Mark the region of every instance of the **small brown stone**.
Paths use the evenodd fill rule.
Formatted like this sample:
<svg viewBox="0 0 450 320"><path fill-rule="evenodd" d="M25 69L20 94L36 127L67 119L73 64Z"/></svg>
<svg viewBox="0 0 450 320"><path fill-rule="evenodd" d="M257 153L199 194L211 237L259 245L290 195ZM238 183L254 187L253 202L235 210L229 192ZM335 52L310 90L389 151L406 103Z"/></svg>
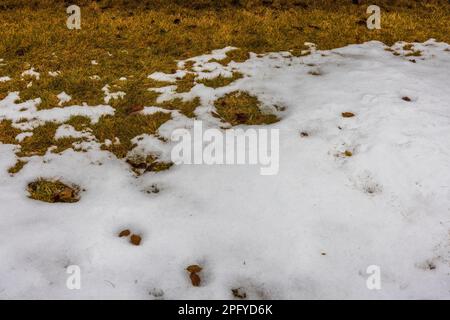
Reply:
<svg viewBox="0 0 450 320"><path fill-rule="evenodd" d="M130 242L134 245L139 246L141 242L141 237L138 235L133 234L132 236L131 234Z"/></svg>
<svg viewBox="0 0 450 320"><path fill-rule="evenodd" d="M131 232L130 231L129 229L124 229L126 230L122 230L119 234L119 237L125 237L129 236Z"/></svg>
<svg viewBox="0 0 450 320"><path fill-rule="evenodd" d="M350 151L348 150L347 149L344 153L345 156L350 157L354 154Z"/></svg>
<svg viewBox="0 0 450 320"><path fill-rule="evenodd" d="M198 265L191 265L187 267L186 270L191 273L197 273L202 271L202 268Z"/></svg>
<svg viewBox="0 0 450 320"><path fill-rule="evenodd" d="M63 202L71 200L74 198L74 190L68 187L65 187L58 195L58 199Z"/></svg>
<svg viewBox="0 0 450 320"><path fill-rule="evenodd" d="M411 101L411 98L407 97L408 96L404 96L403 98L402 96L402 100L409 102Z"/></svg>
<svg viewBox="0 0 450 320"><path fill-rule="evenodd" d="M195 273L191 273L190 276L191 281L192 285L196 287L200 286L201 280L199 276Z"/></svg>

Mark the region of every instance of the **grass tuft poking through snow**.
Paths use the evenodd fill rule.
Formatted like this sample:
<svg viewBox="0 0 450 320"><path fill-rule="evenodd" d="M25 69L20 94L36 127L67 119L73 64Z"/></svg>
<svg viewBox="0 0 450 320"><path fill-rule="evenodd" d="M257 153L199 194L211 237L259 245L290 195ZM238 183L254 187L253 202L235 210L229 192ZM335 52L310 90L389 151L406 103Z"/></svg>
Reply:
<svg viewBox="0 0 450 320"><path fill-rule="evenodd" d="M207 78L199 80L196 82L203 84L208 87L216 88L228 86L229 85L233 82L239 79L243 78L243 74L239 72L233 72L232 76L230 77L225 77L221 75L217 77L209 79Z"/></svg>
<svg viewBox="0 0 450 320"><path fill-rule="evenodd" d="M158 160L157 156L151 155L144 155L137 153L133 154L130 154L125 161L131 166L133 171L137 174L142 174L146 172L158 172L170 169L174 163L170 162L166 162Z"/></svg>
<svg viewBox="0 0 450 320"><path fill-rule="evenodd" d="M62 202L63 203L73 203L79 201L79 194L80 188L74 185L70 186L65 184L61 181L55 180L38 179L37 181L32 182L28 184L28 188L29 196L32 199L52 203Z"/></svg>
<svg viewBox="0 0 450 320"><path fill-rule="evenodd" d="M216 112L213 115L234 126L243 124L250 125L254 125L271 124L279 121L276 115L263 113L261 110L261 103L259 102L257 97L253 96L246 92L236 91L237 92L232 92L218 99L215 103Z"/></svg>

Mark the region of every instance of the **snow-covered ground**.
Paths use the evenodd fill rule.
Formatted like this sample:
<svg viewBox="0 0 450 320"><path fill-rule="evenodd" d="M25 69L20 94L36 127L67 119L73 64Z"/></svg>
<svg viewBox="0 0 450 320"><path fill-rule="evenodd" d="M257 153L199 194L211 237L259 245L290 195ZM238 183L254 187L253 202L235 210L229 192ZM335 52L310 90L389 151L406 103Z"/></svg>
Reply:
<svg viewBox="0 0 450 320"><path fill-rule="evenodd" d="M394 55L380 42L372 42L326 51L314 51L305 57L293 57L288 52L254 55L245 63L231 63L227 68L207 61L215 55L199 57L195 69L199 76L226 74L233 70L243 73L245 77L224 88L213 89L198 85L181 97L201 97L197 114L207 127L222 127L218 119L211 116L214 100L231 91L244 90L258 97L267 107L280 106L280 122L264 127L280 129L280 163L278 175L260 176L259 166L239 165L180 165L163 172L134 176L127 164L95 146L85 154L69 150L60 155L49 153L44 157L33 157L23 170L11 178L6 170L15 163L14 146L0 144L0 298L43 298L232 299L231 289L242 287L251 299L398 298L450 298L450 45L431 41L413 46L423 55L405 57L401 42L391 47L401 55ZM37 177L56 178L75 183L85 189L80 202L73 204L48 204L27 198L26 185ZM32 101L16 106L12 94L0 103L0 118L16 120L18 109L25 107L32 128L41 120L66 119L73 114L86 114L95 117L112 112L109 106L98 106L89 111L87 106L75 106L37 112ZM193 121L173 111L173 119L160 128L160 135L169 138L175 128L192 127ZM171 144L148 136L138 142L140 148L170 154ZM81 290L69 290L66 286L68 265L78 265L81 270ZM372 265L380 266L382 290L368 290L366 269ZM193 288L185 269L190 264L202 265L202 286ZM116 235L125 228L142 235L142 244L136 247ZM160 97L168 99L178 95L169 86ZM66 126L59 131L63 136L75 130ZM341 112L354 112L354 118L342 118ZM159 73L153 76L171 80L170 76ZM160 193L147 193L156 184ZM341 155L346 150L353 152L351 158ZM183 75L183 61L177 74Z"/></svg>

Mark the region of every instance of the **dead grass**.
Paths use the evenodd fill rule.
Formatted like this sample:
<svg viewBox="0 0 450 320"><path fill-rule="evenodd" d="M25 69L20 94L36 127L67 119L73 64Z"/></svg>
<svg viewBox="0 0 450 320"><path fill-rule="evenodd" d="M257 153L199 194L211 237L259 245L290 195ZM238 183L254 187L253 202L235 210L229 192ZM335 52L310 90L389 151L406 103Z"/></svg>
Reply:
<svg viewBox="0 0 450 320"><path fill-rule="evenodd" d="M196 84L195 79L195 74L189 73L187 75L177 81L177 87L176 92L179 93L189 92L195 85Z"/></svg>
<svg viewBox="0 0 450 320"><path fill-rule="evenodd" d="M185 101L179 98L178 98L158 104L161 107L170 110L178 110L187 117L191 118L195 117L195 113L194 112L196 108L200 105L200 98L197 97L192 100L186 101Z"/></svg>
<svg viewBox="0 0 450 320"><path fill-rule="evenodd" d="M214 116L218 117L224 121L229 123L234 126L242 124L253 125L269 124L277 122L278 118L272 114L263 114L260 108L260 103L256 97L250 95L245 92L238 91L227 94L223 97L218 99L215 103L216 112Z"/></svg>
<svg viewBox="0 0 450 320"><path fill-rule="evenodd" d="M116 116L101 117L99 124L93 125L85 117L72 117L67 123L79 130L91 128L99 142L119 139L120 143L103 147L123 159L133 147L132 138L145 133L154 134L162 123L170 119L170 115L161 113L145 116L138 113L145 106L156 105L158 94L147 89L170 84L147 79L148 75L156 71L172 73L176 71L176 61L206 53L214 49L232 46L240 48L227 53L227 58L216 62L226 65L232 61L246 61L250 52L289 51L300 55L305 41L317 43L317 49L328 49L371 40L378 40L390 45L397 41L420 42L433 38L450 43L450 8L445 1L415 2L400 0L393 3L386 0L378 1L382 9L382 30L368 30L362 22L366 17L366 6L356 6L345 0L332 1L320 0L222 0L212 2L208 0L177 1L167 0L118 1L100 0L95 2L84 0L76 2L82 6L82 30L68 30L65 24L66 16L64 3L51 0L4 0L0 5L0 44L0 76L9 76L13 80L0 83L0 97L4 98L9 92L19 91L21 100L41 98L40 110L58 107L57 94L64 91L73 99L64 105L81 104L95 105L104 104L103 86L110 85L112 91L125 91L125 98L109 102L116 110ZM263 124L277 121L276 115L262 114L256 99L244 93L234 93L216 102L217 116L232 124ZM68 138L55 141L54 134L58 124L48 123L32 131L33 135L22 142L18 156L42 155L53 145L55 153L71 147L75 140ZM231 77L195 81L193 74L177 80L177 92L187 92L198 82L214 88L227 85L242 75L236 74ZM165 109L178 110L188 117L194 117L199 100L186 101L176 99L159 105ZM10 121L0 120L0 143L19 144L14 137L21 132L12 127ZM40 80L20 74L32 67L40 74ZM52 77L48 72L60 72ZM120 77L126 77L127 81L119 81ZM99 64L91 64L94 59Z"/></svg>
<svg viewBox="0 0 450 320"><path fill-rule="evenodd" d="M417 50L418 51L415 51L408 53L405 55L406 57L415 56L415 57L422 56L422 55L421 51Z"/></svg>
<svg viewBox="0 0 450 320"><path fill-rule="evenodd" d="M4 144L17 144L17 142L14 138L21 132L20 130L13 127L12 126L12 122L8 120L1 120L0 123L0 142Z"/></svg>
<svg viewBox="0 0 450 320"><path fill-rule="evenodd" d="M128 156L126 161L132 168L135 173L139 175L148 172L158 172L168 170L173 164L172 162L168 162L160 161L157 156L151 155L133 154L135 155Z"/></svg>
<svg viewBox="0 0 450 320"><path fill-rule="evenodd" d="M19 157L42 156L47 152L49 148L54 147L52 152L59 153L72 147L72 144L79 139L72 138L68 137L68 138L55 139L55 133L60 124L52 122L48 122L36 128L32 131L33 135L25 138L20 144L21 148L16 154Z"/></svg>
<svg viewBox="0 0 450 320"><path fill-rule="evenodd" d="M155 134L157 130L162 124L171 119L171 115L167 113L159 112L150 115L134 114L126 116L116 115L118 116L105 116L101 118L97 124L91 126L93 134L100 142L105 143L105 139L113 142L110 145L104 144L102 148L111 152L119 159L125 158L127 154L134 146L131 140L136 137L143 134ZM117 137L119 143L114 143Z"/></svg>
<svg viewBox="0 0 450 320"><path fill-rule="evenodd" d="M28 187L29 197L32 199L50 203L62 202L65 203L73 203L79 201L79 192L80 190L78 186L69 186L58 180L53 180L39 179L27 185Z"/></svg>
<svg viewBox="0 0 450 320"><path fill-rule="evenodd" d="M21 170L23 169L23 168L27 163L27 161L24 161L20 159L18 159L15 164L15 165L9 168L8 171L11 175L13 175L17 173Z"/></svg>
<svg viewBox="0 0 450 320"><path fill-rule="evenodd" d="M239 72L233 72L233 73L232 77L225 77L221 76L221 75L215 78L209 79L205 79L197 80L197 83L199 83L203 84L208 87L217 88L227 86L233 82L239 79L243 78L243 74Z"/></svg>

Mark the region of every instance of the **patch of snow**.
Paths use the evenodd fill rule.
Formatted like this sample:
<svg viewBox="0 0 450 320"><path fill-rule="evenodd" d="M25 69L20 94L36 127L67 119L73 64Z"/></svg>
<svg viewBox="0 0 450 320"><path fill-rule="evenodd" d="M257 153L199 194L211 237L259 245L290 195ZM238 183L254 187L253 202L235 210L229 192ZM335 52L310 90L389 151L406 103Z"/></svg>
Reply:
<svg viewBox="0 0 450 320"><path fill-rule="evenodd" d="M186 62L190 62L188 61L194 62L194 66L196 66L208 63L209 61L214 59L217 60L222 60L226 58L227 58L227 53L237 49L238 48L234 47L229 46L222 49L213 50L210 54L206 54L180 61L177 64L178 68L182 69L186 67Z"/></svg>
<svg viewBox="0 0 450 320"><path fill-rule="evenodd" d="M61 106L65 103L70 101L71 100L71 96L64 92L62 92L58 94L57 97L60 101L59 101L58 105Z"/></svg>
<svg viewBox="0 0 450 320"><path fill-rule="evenodd" d="M148 76L148 78L158 81L165 82L177 82L175 81L179 78L184 78L187 73L187 72L183 70L179 70L173 74L169 74L161 72L155 72Z"/></svg>
<svg viewBox="0 0 450 320"><path fill-rule="evenodd" d="M48 74L53 77L55 77L61 74L61 72L59 71L49 71Z"/></svg>
<svg viewBox="0 0 450 320"><path fill-rule="evenodd" d="M15 137L15 141L22 142L25 138L33 136L33 132L23 132L19 134Z"/></svg>
<svg viewBox="0 0 450 320"><path fill-rule="evenodd" d="M110 92L110 87L109 85L105 85L101 90L103 91L105 95L104 99L105 103L110 103L108 102L112 99L116 99L123 98L126 94L125 92L121 91L114 92Z"/></svg>
<svg viewBox="0 0 450 320"><path fill-rule="evenodd" d="M150 107L144 107L144 109L139 113L146 115L151 115L158 112L169 113L175 112L176 111L166 109L159 107L152 106Z"/></svg>
<svg viewBox="0 0 450 320"><path fill-rule="evenodd" d="M91 138L93 137L91 133L85 131L81 132L76 130L73 126L65 124L60 126L59 126L55 133L55 139L57 140L59 139L72 137L73 138Z"/></svg>
<svg viewBox="0 0 450 320"><path fill-rule="evenodd" d="M26 70L23 72L22 72L21 76L24 77L26 76L33 77L37 80L41 79L40 78L40 73L35 71L35 68L31 68L27 70Z"/></svg>
<svg viewBox="0 0 450 320"><path fill-rule="evenodd" d="M18 92L10 92L7 97L0 102L0 120L10 120L13 122L13 126L22 130L31 130L41 125L46 122L63 122L68 120L73 116L84 116L90 118L93 123L98 122L99 118L105 115L114 115L115 109L108 105L90 106L75 106L59 107L50 109L38 110L37 107L41 102L40 98L19 103L14 102L20 99ZM24 122L23 120L29 120Z"/></svg>
<svg viewBox="0 0 450 320"><path fill-rule="evenodd" d="M0 78L0 82L6 82L11 80L12 79L8 76L3 76L1 77Z"/></svg>

